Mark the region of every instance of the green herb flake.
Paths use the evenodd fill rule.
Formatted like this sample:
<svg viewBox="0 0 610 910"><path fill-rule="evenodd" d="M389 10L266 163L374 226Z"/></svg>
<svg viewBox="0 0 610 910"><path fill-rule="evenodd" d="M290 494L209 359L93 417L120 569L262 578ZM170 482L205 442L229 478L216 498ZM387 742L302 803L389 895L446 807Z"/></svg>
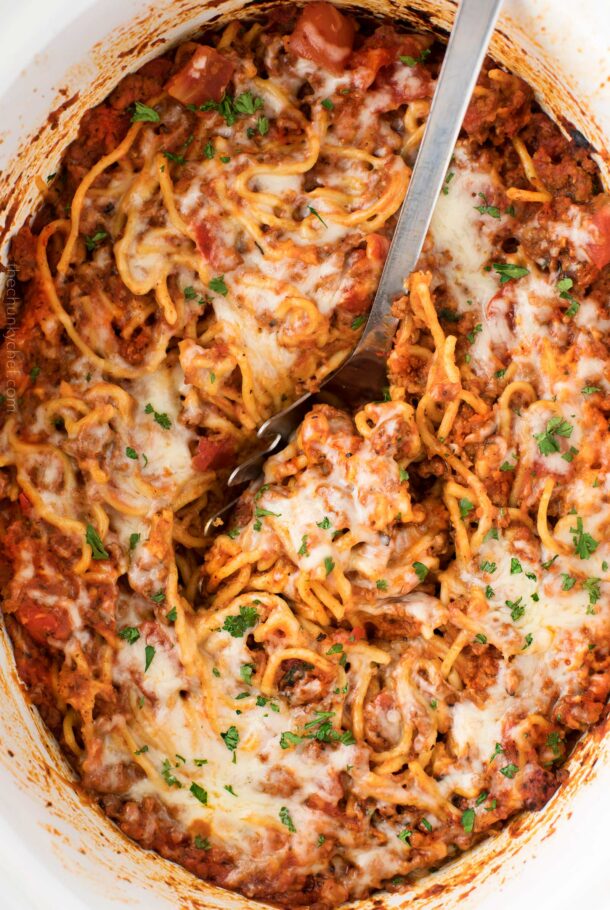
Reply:
<svg viewBox="0 0 610 910"><path fill-rule="evenodd" d="M290 833L296 833L296 828L293 822L289 811L287 807L284 806L279 809L279 817L282 824L286 826Z"/></svg>
<svg viewBox="0 0 610 910"><path fill-rule="evenodd" d="M166 413L156 411L151 403L147 403L143 411L147 414L152 414L155 422L165 430L169 430L172 425L171 420Z"/></svg>
<svg viewBox="0 0 610 910"><path fill-rule="evenodd" d="M135 101L133 114L131 118L131 123L143 122L156 123L160 123L160 115L156 110L140 101Z"/></svg>
<svg viewBox="0 0 610 910"><path fill-rule="evenodd" d="M259 614L255 608L241 605L239 609L239 615L226 616L221 630L228 632L232 637L237 638L243 637L247 629L255 626L259 619Z"/></svg>
<svg viewBox="0 0 610 910"><path fill-rule="evenodd" d="M500 277L500 284L504 284L512 280L517 280L529 274L529 270L527 268L510 263L492 263L492 268Z"/></svg>
<svg viewBox="0 0 610 910"><path fill-rule="evenodd" d="M207 805L208 797L207 791L205 789L195 782L192 782L190 786L190 791L201 804Z"/></svg>
<svg viewBox="0 0 610 910"><path fill-rule="evenodd" d="M473 808L469 808L464 811L461 817L461 824L466 834L470 834L474 831L475 817L475 812Z"/></svg>
<svg viewBox="0 0 610 910"><path fill-rule="evenodd" d="M93 560L99 560L108 559L109 555L104 546L102 541L94 527L90 524L87 524L85 538L87 544L91 547Z"/></svg>
<svg viewBox="0 0 610 910"><path fill-rule="evenodd" d="M138 629L130 626L126 626L121 629L118 633L119 637L127 642L132 646L140 637L140 633Z"/></svg>
<svg viewBox="0 0 610 910"><path fill-rule="evenodd" d="M224 280L224 274L213 278L209 281L208 286L211 290L222 295L223 296L227 296L228 292L227 286Z"/></svg>

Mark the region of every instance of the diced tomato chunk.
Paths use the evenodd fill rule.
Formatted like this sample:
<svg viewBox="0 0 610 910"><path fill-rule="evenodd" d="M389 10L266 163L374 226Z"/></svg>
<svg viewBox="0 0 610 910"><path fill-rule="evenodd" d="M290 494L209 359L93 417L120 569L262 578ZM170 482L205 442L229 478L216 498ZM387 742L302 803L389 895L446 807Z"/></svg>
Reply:
<svg viewBox="0 0 610 910"><path fill-rule="evenodd" d="M223 272L237 267L242 259L234 248L226 243L221 228L220 219L212 215L208 215L205 221L198 222L193 226L197 247L204 258L216 269Z"/></svg>
<svg viewBox="0 0 610 910"><path fill-rule="evenodd" d="M590 258L594 265L600 270L610 263L610 203L608 203L596 210L593 216L593 221L599 232L599 242L588 244L587 250Z"/></svg>
<svg viewBox="0 0 610 910"><path fill-rule="evenodd" d="M295 55L309 59L320 66L337 73L342 72L351 53L355 34L355 27L353 21L339 12L337 8L326 2L311 2L306 5L298 19L294 31L288 40L288 48Z"/></svg>
<svg viewBox="0 0 610 910"><path fill-rule="evenodd" d="M166 86L167 93L184 104L201 104L207 101L220 101L234 72L234 65L227 59L212 48L207 46L201 46L195 52L190 60L170 78Z"/></svg>
<svg viewBox="0 0 610 910"><path fill-rule="evenodd" d="M193 467L197 470L202 471L213 470L228 466L235 454L235 446L231 439L224 437L203 437L199 439L197 451L192 460Z"/></svg>
<svg viewBox="0 0 610 910"><path fill-rule="evenodd" d="M34 640L41 644L46 644L49 637L62 641L68 640L71 633L71 626L69 616L63 608L59 607L46 608L26 598L19 606L16 612L17 619L27 630Z"/></svg>

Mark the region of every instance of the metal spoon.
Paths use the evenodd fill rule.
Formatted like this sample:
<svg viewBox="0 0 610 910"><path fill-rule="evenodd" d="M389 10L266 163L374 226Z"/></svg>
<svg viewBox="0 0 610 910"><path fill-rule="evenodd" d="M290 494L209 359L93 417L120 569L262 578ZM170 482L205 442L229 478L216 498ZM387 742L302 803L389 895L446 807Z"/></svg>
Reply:
<svg viewBox="0 0 610 910"><path fill-rule="evenodd" d="M305 394L289 406L263 423L256 434L266 447L233 470L228 481L229 488L250 482L260 475L265 459L282 448L320 395L349 410L364 402L381 399L383 387L387 384L386 365L398 321L391 313L392 304L404 291L404 282L416 266L431 220L435 204L443 185L461 125L497 20L502 0L462 0L451 33L423 137L375 297L362 335L351 356L323 382L319 392ZM221 516L234 506L236 499L209 519L205 527L206 534L213 530Z"/></svg>

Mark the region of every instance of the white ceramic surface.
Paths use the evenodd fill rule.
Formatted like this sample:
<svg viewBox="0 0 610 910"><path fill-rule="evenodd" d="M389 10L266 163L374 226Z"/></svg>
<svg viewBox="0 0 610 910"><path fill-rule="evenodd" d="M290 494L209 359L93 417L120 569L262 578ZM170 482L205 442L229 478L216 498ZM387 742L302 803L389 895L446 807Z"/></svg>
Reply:
<svg viewBox="0 0 610 910"><path fill-rule="evenodd" d="M129 845L106 820L83 803L70 785L68 772L18 688L5 639L0 637L0 910L208 910L252 907L256 905L203 884L163 860ZM52 172L59 152L50 147L65 144L74 133L78 109L100 99L124 73L154 52L123 54L148 33L173 41L189 32L187 18L198 24L210 15L209 6L181 0L0 0L0 208L0 229L12 203L10 187L21 178L20 202L10 219L18 225L36 199L32 176ZM396 895L386 901L390 907L436 910L569 910L581 905L610 908L610 863L608 859L606 818L610 812L610 737L592 736L580 747L570 765L575 783L541 812L429 879L407 896ZM507 0L495 51L519 72L533 80L550 110L561 110L602 151L610 145L610 0ZM55 109L79 89L81 99L59 119L55 133L33 138L51 110ZM453 8L452 0L413 0L412 7L436 11L441 22ZM240 0L215 3L216 11L240 8ZM391 8L390 0L363 0L362 6ZM447 890L431 895L430 885L444 886Z"/></svg>

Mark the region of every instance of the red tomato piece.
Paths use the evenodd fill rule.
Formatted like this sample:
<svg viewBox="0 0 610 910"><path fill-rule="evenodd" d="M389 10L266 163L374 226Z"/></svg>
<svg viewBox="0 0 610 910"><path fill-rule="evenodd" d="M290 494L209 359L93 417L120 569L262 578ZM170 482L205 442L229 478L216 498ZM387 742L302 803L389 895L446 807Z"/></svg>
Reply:
<svg viewBox="0 0 610 910"><path fill-rule="evenodd" d="M201 104L207 101L220 101L234 72L234 65L214 49L207 46L201 46L195 52L190 60L168 80L166 87L167 93L184 104Z"/></svg>
<svg viewBox="0 0 610 910"><path fill-rule="evenodd" d="M231 461L235 453L235 449L233 441L228 438L219 437L215 438L209 437L203 437L199 439L197 451L192 460L193 467L197 470L202 471L213 470L227 466Z"/></svg>
<svg viewBox="0 0 610 910"><path fill-rule="evenodd" d="M595 212L593 216L593 221L599 232L599 242L588 244L587 249L590 258L593 264L600 270L610 263L610 204L606 204Z"/></svg>
<svg viewBox="0 0 610 910"><path fill-rule="evenodd" d="M355 34L355 28L352 20L340 13L338 9L328 2L311 2L306 5L298 19L294 31L288 40L288 49L296 55L311 60L320 66L337 73L342 72L351 53Z"/></svg>
<svg viewBox="0 0 610 910"><path fill-rule="evenodd" d="M216 269L222 272L235 268L239 265L241 258L234 248L226 244L223 240L223 232L221 228L220 219L212 215L208 215L205 222L199 222L194 225L194 230L197 246L203 257Z"/></svg>
<svg viewBox="0 0 610 910"><path fill-rule="evenodd" d="M25 628L34 640L41 644L46 644L49 637L64 641L70 637L71 631L71 626L68 614L63 608L57 606L46 609L30 600L26 600L17 608L16 615L19 621Z"/></svg>

